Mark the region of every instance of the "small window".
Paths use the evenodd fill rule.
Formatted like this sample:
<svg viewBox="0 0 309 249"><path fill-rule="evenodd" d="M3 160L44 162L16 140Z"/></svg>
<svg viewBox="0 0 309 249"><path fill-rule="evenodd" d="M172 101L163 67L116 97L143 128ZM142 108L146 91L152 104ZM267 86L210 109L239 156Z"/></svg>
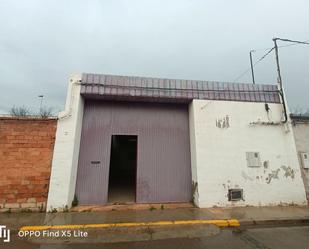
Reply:
<svg viewBox="0 0 309 249"><path fill-rule="evenodd" d="M260 154L259 152L246 152L246 156L247 164L248 167L261 167L261 163Z"/></svg>
<svg viewBox="0 0 309 249"><path fill-rule="evenodd" d="M228 200L231 201L238 201L243 200L243 189L229 189L228 192Z"/></svg>

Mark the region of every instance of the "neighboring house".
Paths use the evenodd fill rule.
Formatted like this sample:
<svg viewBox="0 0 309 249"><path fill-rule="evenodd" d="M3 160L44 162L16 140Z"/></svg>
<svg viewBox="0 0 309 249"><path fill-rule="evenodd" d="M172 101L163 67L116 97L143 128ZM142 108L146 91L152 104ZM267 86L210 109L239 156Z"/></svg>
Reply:
<svg viewBox="0 0 309 249"><path fill-rule="evenodd" d="M298 157L302 175L306 192L307 196L307 200L309 200L309 115L304 116L300 115L291 115L292 122L293 126L293 129Z"/></svg>
<svg viewBox="0 0 309 249"><path fill-rule="evenodd" d="M91 74L73 75L70 79L65 110L59 114L47 207L49 209L70 207L74 198L81 205L104 205L110 203L145 203L194 202L198 207L264 205L306 204L306 197L298 161L290 118L284 123L283 107L276 85L261 85L182 80Z"/></svg>

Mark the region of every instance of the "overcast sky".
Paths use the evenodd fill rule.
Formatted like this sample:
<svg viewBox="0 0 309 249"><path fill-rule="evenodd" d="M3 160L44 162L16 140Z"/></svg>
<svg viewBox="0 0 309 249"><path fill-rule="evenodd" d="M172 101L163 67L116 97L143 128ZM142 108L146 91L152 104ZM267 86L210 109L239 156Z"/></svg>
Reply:
<svg viewBox="0 0 309 249"><path fill-rule="evenodd" d="M278 37L309 41L309 0L212 0L82 0L0 0L0 113L7 112L12 105L25 105L35 111L39 105L38 94L44 94L44 104L53 107L56 112L63 109L66 94L68 78L71 73L77 72L100 73L219 81L232 82L249 67L249 50L254 49L261 49L253 54L255 61L265 54L265 49L273 46L272 37ZM309 45L297 45L279 49L284 83L288 97L289 106L308 108L309 78ZM255 67L256 83L276 83L275 59L273 52ZM238 80L238 82L251 82L250 72Z"/></svg>

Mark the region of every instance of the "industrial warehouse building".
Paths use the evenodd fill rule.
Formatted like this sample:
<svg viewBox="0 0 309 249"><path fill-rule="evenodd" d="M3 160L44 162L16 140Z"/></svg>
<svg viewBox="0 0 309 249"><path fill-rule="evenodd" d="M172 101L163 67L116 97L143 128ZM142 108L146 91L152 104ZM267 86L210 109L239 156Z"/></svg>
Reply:
<svg viewBox="0 0 309 249"><path fill-rule="evenodd" d="M284 120L282 100L276 85L262 85L227 83L187 80L180 80L93 74L72 75L69 84L65 110L59 114L53 158L47 209L70 207L73 200L77 198L79 205L102 205L120 203L162 203L193 202L200 207L226 206L295 204L306 205L304 185L299 166L295 143L290 120Z"/></svg>

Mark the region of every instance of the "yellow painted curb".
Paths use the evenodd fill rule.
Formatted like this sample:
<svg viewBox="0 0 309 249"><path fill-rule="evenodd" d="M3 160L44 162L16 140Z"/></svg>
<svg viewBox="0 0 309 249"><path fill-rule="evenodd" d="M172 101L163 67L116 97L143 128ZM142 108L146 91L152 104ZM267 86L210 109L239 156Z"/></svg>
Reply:
<svg viewBox="0 0 309 249"><path fill-rule="evenodd" d="M207 224L216 225L219 227L236 227L241 225L237 219L229 219L227 220L188 220L166 221L144 222L121 223L113 223L93 224L61 225L39 226L24 226L20 228L20 231L28 231L51 230L64 230L85 229L105 228L122 227L130 227L151 226L155 226L178 225L184 225Z"/></svg>

